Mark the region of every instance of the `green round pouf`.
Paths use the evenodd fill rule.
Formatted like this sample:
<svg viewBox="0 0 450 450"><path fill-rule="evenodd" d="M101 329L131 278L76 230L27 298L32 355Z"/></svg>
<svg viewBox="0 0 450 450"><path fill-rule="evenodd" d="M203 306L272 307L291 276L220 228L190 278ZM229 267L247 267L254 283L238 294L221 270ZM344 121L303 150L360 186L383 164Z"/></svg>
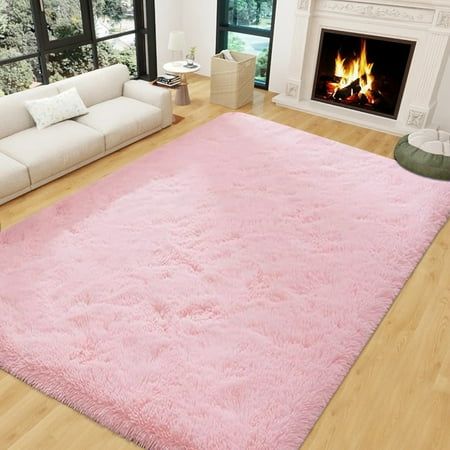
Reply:
<svg viewBox="0 0 450 450"><path fill-rule="evenodd" d="M416 174L435 179L450 181L450 143L448 140L448 133L434 130L423 130L401 137L394 150L394 157L399 164L406 169ZM409 142L417 142L420 146L413 145Z"/></svg>

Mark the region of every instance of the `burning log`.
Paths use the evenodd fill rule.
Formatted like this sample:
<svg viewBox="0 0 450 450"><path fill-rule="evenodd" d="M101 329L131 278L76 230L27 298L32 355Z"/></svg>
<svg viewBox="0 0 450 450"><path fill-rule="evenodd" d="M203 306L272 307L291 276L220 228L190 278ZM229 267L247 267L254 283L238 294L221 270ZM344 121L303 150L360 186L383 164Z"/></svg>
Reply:
<svg viewBox="0 0 450 450"><path fill-rule="evenodd" d="M327 67L324 72L319 72L316 76L316 83L315 87L314 98L328 102L341 104L341 106L345 106L364 109L375 112L393 111L394 110L398 92L395 91L395 85L391 85L391 79L389 75L385 75L373 72L375 62L369 62L366 41L361 38L361 50L359 55L355 50L351 56L350 52L345 56L338 51L335 60L334 71L331 71L331 64L327 62Z"/></svg>
<svg viewBox="0 0 450 450"><path fill-rule="evenodd" d="M361 93L359 99L360 102L362 106L370 104L370 102L367 96L363 93Z"/></svg>
<svg viewBox="0 0 450 450"><path fill-rule="evenodd" d="M326 95L331 97L334 93L341 80L341 78L336 76L330 75L321 75L317 83L317 88L319 91L326 92Z"/></svg>
<svg viewBox="0 0 450 450"><path fill-rule="evenodd" d="M334 98L338 100L343 100L348 98L355 94L358 94L361 90L360 82L359 78L343 88L337 90L335 94L334 93Z"/></svg>
<svg viewBox="0 0 450 450"><path fill-rule="evenodd" d="M351 104L349 105L355 104L359 104L360 102L360 97L359 93L354 93L354 94L348 97L343 100L345 104Z"/></svg>

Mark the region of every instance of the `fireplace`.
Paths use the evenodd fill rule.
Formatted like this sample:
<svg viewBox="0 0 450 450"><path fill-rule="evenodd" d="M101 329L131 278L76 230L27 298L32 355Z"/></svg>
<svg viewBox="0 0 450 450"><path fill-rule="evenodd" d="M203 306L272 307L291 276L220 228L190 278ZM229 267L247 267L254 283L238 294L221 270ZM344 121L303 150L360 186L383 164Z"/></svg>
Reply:
<svg viewBox="0 0 450 450"><path fill-rule="evenodd" d="M312 99L387 117L396 119L397 117L410 65L416 42L396 39L390 39L365 35L322 29Z"/></svg>
<svg viewBox="0 0 450 450"><path fill-rule="evenodd" d="M272 99L278 105L356 125L399 135L403 135L418 129L434 127L439 124L433 123L441 83L447 62L450 42L450 6L447 0L415 0L413 6L404 0L294 0L290 3L295 12L291 45L285 65L278 68L278 81L273 75L271 81L272 89L281 92ZM320 76L335 77L338 52L341 60L361 56L361 50L365 48L367 65L372 64L369 75L376 77L374 97L382 97L383 101L365 101L365 96L356 103L356 96L352 97L353 103L347 104L345 98L337 98L323 91L325 85L318 86ZM358 85L349 96L361 92L364 88ZM365 83L368 75L364 70L364 78ZM330 40L325 42L328 32ZM386 95L390 100L384 102Z"/></svg>

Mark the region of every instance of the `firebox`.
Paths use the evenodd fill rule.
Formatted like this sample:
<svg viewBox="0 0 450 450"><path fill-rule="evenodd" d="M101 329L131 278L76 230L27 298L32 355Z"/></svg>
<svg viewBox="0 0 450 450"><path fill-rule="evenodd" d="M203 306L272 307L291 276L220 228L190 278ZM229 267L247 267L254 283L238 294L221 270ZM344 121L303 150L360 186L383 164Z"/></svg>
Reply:
<svg viewBox="0 0 450 450"><path fill-rule="evenodd" d="M396 119L397 117L410 65L415 47L415 42L410 41L378 37L323 29L322 32L312 97L315 100Z"/></svg>

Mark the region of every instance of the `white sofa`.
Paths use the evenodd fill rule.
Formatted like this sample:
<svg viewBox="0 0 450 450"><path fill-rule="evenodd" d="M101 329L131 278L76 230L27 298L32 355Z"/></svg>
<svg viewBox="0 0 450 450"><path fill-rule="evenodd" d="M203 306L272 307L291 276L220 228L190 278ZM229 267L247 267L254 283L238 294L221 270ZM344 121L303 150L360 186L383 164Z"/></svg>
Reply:
<svg viewBox="0 0 450 450"><path fill-rule="evenodd" d="M0 98L0 205L22 194L34 189L168 126L172 124L172 102L169 90L156 87L142 80L130 80L129 72L126 66L118 64L54 83ZM75 86L80 96L89 110L88 114L58 123L42 130L37 129L33 120L24 105L24 101L53 96Z"/></svg>

